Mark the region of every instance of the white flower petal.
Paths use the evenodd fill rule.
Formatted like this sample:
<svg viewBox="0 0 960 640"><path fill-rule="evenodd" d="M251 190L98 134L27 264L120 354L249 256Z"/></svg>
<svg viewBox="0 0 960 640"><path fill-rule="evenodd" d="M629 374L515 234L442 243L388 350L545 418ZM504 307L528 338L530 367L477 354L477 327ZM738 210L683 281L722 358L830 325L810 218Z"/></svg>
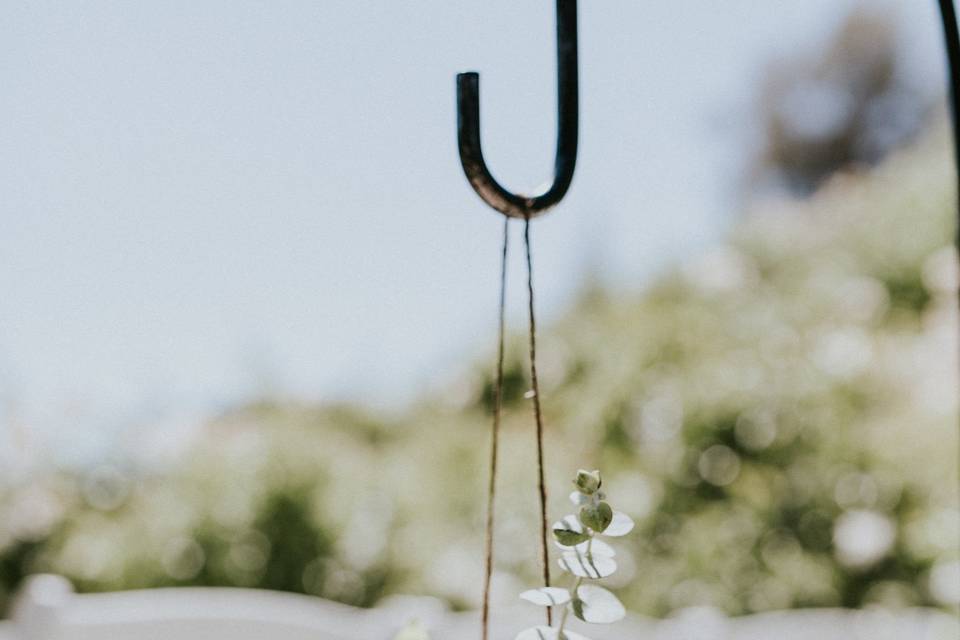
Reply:
<svg viewBox="0 0 960 640"><path fill-rule="evenodd" d="M610 524L602 533L602 535L616 537L622 536L628 534L634 527L634 521L627 515L618 511L614 511L612 520Z"/></svg>
<svg viewBox="0 0 960 640"><path fill-rule="evenodd" d="M558 562L562 568L576 576L586 578L597 579L609 576L616 571L617 565L613 558L607 556L590 554L582 554L575 551L564 552Z"/></svg>
<svg viewBox="0 0 960 640"><path fill-rule="evenodd" d="M580 543L574 546L565 546L554 540L555 546L564 551L575 551L581 554L586 554L589 544L591 553L601 556L612 557L616 557L616 551L608 544L600 539L595 537L590 541Z"/></svg>
<svg viewBox="0 0 960 640"><path fill-rule="evenodd" d="M611 557L611 558L616 556L616 552L609 544L599 539L595 538L588 543L582 543L576 547L577 552L584 554L587 553L589 543L589 550L593 555Z"/></svg>
<svg viewBox="0 0 960 640"><path fill-rule="evenodd" d="M590 501L589 497L583 494L578 491L573 491L569 497L570 500L575 506L580 507L586 504Z"/></svg>
<svg viewBox="0 0 960 640"><path fill-rule="evenodd" d="M577 590L577 596L578 602L574 604L573 609L578 618L591 623L607 624L619 621L625 616L625 610L622 604L613 593L601 587L593 585L582 585Z"/></svg>
<svg viewBox="0 0 960 640"><path fill-rule="evenodd" d="M552 529L565 529L579 533L583 533L583 527L577 516L573 514L569 514L553 524Z"/></svg>
<svg viewBox="0 0 960 640"><path fill-rule="evenodd" d="M527 629L519 633L514 640L557 640L558 634L558 629L547 627L543 625ZM584 636L565 629L563 633L565 640L590 640Z"/></svg>
<svg viewBox="0 0 960 640"><path fill-rule="evenodd" d="M552 587L545 587L526 591L520 594L520 598L537 605L544 606L552 606L564 604L569 601L571 597L567 589Z"/></svg>

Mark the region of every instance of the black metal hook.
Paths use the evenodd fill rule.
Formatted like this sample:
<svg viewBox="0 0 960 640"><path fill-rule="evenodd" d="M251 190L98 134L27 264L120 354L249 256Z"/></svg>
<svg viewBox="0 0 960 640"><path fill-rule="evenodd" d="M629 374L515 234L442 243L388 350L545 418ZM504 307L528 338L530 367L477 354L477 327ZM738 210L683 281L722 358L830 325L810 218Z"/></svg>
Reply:
<svg viewBox="0 0 960 640"><path fill-rule="evenodd" d="M540 194L529 196L514 194L506 190L493 178L483 158L480 136L479 91L479 74L475 72L457 74L458 147L462 166L468 180L475 191L489 206L509 217L527 219L537 216L561 201L571 184L575 168L578 139L577 0L556 0L557 29L558 117L557 149L552 184Z"/></svg>

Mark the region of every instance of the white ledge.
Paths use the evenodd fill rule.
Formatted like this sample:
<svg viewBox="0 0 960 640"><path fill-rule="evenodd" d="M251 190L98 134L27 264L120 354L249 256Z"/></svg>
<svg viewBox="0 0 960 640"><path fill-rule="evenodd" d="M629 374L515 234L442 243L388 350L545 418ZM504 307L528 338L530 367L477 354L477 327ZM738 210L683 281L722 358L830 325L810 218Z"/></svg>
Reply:
<svg viewBox="0 0 960 640"><path fill-rule="evenodd" d="M410 619L417 619L430 631L432 640L460 640L478 637L478 614L450 612L438 601L428 598L392 598L375 609L360 609L309 596L259 590L227 588L175 588L76 595L67 581L57 576L33 576L28 580L15 601L12 621L0 622L0 640L276 640L388 640ZM957 618L932 609L877 610L812 609L769 613L728 619L714 609L687 609L671 619L656 620L635 616L613 625L575 625L571 628L595 640L864 640L956 640L960 635ZM508 640L523 628L540 623L540 608L522 605L492 612L492 639Z"/></svg>

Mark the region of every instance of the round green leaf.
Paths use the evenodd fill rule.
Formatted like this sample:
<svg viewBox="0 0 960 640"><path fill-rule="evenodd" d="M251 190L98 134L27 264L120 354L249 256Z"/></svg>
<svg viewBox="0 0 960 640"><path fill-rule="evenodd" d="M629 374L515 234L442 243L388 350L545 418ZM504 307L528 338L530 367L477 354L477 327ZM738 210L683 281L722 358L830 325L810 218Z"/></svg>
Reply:
<svg viewBox="0 0 960 640"><path fill-rule="evenodd" d="M576 545L589 539L589 534L585 532L579 520L573 515L568 515L553 524L553 534L558 544L565 547L571 547Z"/></svg>
<svg viewBox="0 0 960 640"><path fill-rule="evenodd" d="M553 532L555 538L558 544L564 547L572 547L589 539L589 535L582 532L579 533L568 530L560 529L554 529Z"/></svg>
<svg viewBox="0 0 960 640"><path fill-rule="evenodd" d="M552 606L564 604L570 600L570 594L567 589L552 587L545 587L526 591L520 594L520 598L537 605L544 606Z"/></svg>
<svg viewBox="0 0 960 640"><path fill-rule="evenodd" d="M577 590L577 597L573 600L572 607L575 615L586 622L601 624L607 624L619 621L625 616L625 610L622 604L613 593L601 587L593 585L582 585Z"/></svg>
<svg viewBox="0 0 960 640"><path fill-rule="evenodd" d="M579 491L587 495L591 495L597 491L601 485L601 478L599 470L589 471L581 469L577 473L574 483Z"/></svg>
<svg viewBox="0 0 960 640"><path fill-rule="evenodd" d="M613 518L613 511L609 504L601 501L596 504L588 504L581 508L579 516L581 523L596 532L601 533L609 526Z"/></svg>

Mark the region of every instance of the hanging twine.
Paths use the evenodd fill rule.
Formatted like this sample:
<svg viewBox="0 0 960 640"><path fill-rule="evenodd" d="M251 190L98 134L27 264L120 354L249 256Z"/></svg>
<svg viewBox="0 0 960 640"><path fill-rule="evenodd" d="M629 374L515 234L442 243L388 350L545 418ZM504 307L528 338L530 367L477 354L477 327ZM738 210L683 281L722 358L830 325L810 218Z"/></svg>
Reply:
<svg viewBox="0 0 960 640"><path fill-rule="evenodd" d="M538 484L540 507L540 538L543 582L545 587L550 587L550 577L547 506L547 497L544 468L544 460L543 427L539 387L536 364L536 326L534 308L534 298L532 256L530 233L530 218L528 214L525 218L524 236L527 270L528 305L529 327L529 347L530 371L536 432ZM547 626L552 625L552 608L546 607Z"/></svg>
<svg viewBox="0 0 960 640"><path fill-rule="evenodd" d="M493 412L485 529L485 560L481 616L482 640L489 640L489 616L490 592L494 558L494 520L499 440L502 410L505 339L506 273L509 242L509 218L505 216L501 257L496 374L493 397ZM536 361L536 325L534 309L532 254L530 234L530 218L525 217L524 238L527 272L528 312L529 322L529 349L531 388L536 428L537 472L540 509L540 546L544 586L550 586L547 505L547 497L544 468L543 426ZM547 606L546 611L547 626L552 625L552 610Z"/></svg>
<svg viewBox="0 0 960 640"><path fill-rule="evenodd" d="M499 311L498 320L498 343L495 384L493 402L493 416L491 432L491 443L485 536L485 565L482 604L482 640L488 640L489 622L489 604L494 555L494 513L500 424L502 407L505 330L506 273L509 238L509 218L505 216L504 221L500 273Z"/></svg>

